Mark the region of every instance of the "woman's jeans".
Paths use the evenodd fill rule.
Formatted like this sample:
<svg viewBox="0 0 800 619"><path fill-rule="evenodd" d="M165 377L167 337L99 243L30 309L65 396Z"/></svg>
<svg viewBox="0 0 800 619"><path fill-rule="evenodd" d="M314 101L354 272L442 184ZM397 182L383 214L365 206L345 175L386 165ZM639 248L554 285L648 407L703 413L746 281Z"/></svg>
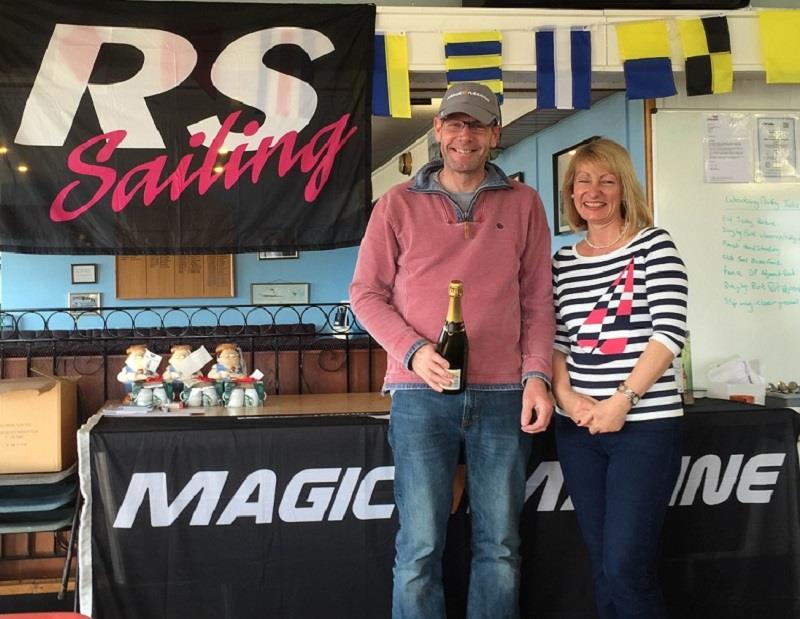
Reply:
<svg viewBox="0 0 800 619"><path fill-rule="evenodd" d="M665 514L680 469L681 453L682 417L630 422L619 432L591 435L586 428L576 426L572 419L555 414L558 455L565 480L591 560L598 616L602 619L665 618L667 614L656 573L660 535Z"/></svg>
<svg viewBox="0 0 800 619"><path fill-rule="evenodd" d="M524 501L527 462L530 453L531 437L520 431L521 391L469 391L456 395L445 395L429 390L396 390L393 395L389 434L395 465L395 499L399 515L400 527L396 540L393 600L393 619L438 619L446 617L442 580L442 558L452 499L452 483L463 441L472 530L472 555L467 615L469 619L503 619L519 617L519 520Z"/></svg>

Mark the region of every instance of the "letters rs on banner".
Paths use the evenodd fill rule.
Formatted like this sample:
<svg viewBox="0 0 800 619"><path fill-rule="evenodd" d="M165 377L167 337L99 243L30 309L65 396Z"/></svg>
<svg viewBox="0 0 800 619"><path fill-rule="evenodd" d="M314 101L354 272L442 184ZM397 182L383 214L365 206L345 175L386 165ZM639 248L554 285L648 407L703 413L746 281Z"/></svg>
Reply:
<svg viewBox="0 0 800 619"><path fill-rule="evenodd" d="M370 201L370 84L375 5L300 5L204 3L201 11L193 3L63 2L34 0L22 4L0 3L0 145L8 148L6 165L0 167L0 250L46 253L209 253L331 248L358 244L364 233Z"/></svg>

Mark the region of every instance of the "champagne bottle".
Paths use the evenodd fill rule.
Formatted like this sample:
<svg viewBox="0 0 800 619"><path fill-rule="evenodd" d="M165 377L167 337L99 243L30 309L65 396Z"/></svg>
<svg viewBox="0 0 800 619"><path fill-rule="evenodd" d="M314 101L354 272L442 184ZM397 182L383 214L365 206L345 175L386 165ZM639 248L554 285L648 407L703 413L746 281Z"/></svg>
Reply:
<svg viewBox="0 0 800 619"><path fill-rule="evenodd" d="M463 392L466 387L466 379L468 352L468 340L462 315L461 300L463 293L463 283L458 280L452 280L449 285L449 305L445 322L435 350L448 361L452 379L450 384L443 389L445 394L457 394Z"/></svg>

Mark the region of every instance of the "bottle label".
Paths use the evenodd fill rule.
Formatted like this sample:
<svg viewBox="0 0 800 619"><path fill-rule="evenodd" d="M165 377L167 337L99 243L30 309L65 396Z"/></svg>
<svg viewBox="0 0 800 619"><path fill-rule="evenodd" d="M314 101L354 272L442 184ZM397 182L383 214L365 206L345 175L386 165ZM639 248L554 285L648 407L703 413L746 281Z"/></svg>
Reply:
<svg viewBox="0 0 800 619"><path fill-rule="evenodd" d="M462 369L448 369L448 371L451 375L451 381L448 385L443 388L446 390L456 390L460 389L461 385L461 381Z"/></svg>

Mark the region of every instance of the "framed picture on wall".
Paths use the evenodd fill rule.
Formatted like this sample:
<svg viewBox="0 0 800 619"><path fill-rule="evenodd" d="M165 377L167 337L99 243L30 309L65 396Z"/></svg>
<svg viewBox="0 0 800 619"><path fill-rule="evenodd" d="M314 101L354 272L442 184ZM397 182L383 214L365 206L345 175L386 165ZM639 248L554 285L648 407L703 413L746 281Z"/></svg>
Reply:
<svg viewBox="0 0 800 619"><path fill-rule="evenodd" d="M265 252L258 252L257 256L259 260L287 259L291 259L298 258L298 251L267 251Z"/></svg>
<svg viewBox="0 0 800 619"><path fill-rule="evenodd" d="M68 304L70 315L79 316L86 314L96 314L101 305L101 293L97 292L74 292L68 293Z"/></svg>
<svg viewBox="0 0 800 619"><path fill-rule="evenodd" d="M599 139L599 136L593 136L578 143L554 153L552 157L553 181L553 198L554 202L553 219L553 233L557 235L572 233L563 208L562 195L562 187L568 166L578 147L593 141Z"/></svg>
<svg viewBox="0 0 800 619"><path fill-rule="evenodd" d="M97 264L71 264L71 284L82 284L86 283L91 284L97 283Z"/></svg>
<svg viewBox="0 0 800 619"><path fill-rule="evenodd" d="M309 300L309 289L310 285L307 283L251 283L251 305L278 305L301 304L308 304Z"/></svg>

